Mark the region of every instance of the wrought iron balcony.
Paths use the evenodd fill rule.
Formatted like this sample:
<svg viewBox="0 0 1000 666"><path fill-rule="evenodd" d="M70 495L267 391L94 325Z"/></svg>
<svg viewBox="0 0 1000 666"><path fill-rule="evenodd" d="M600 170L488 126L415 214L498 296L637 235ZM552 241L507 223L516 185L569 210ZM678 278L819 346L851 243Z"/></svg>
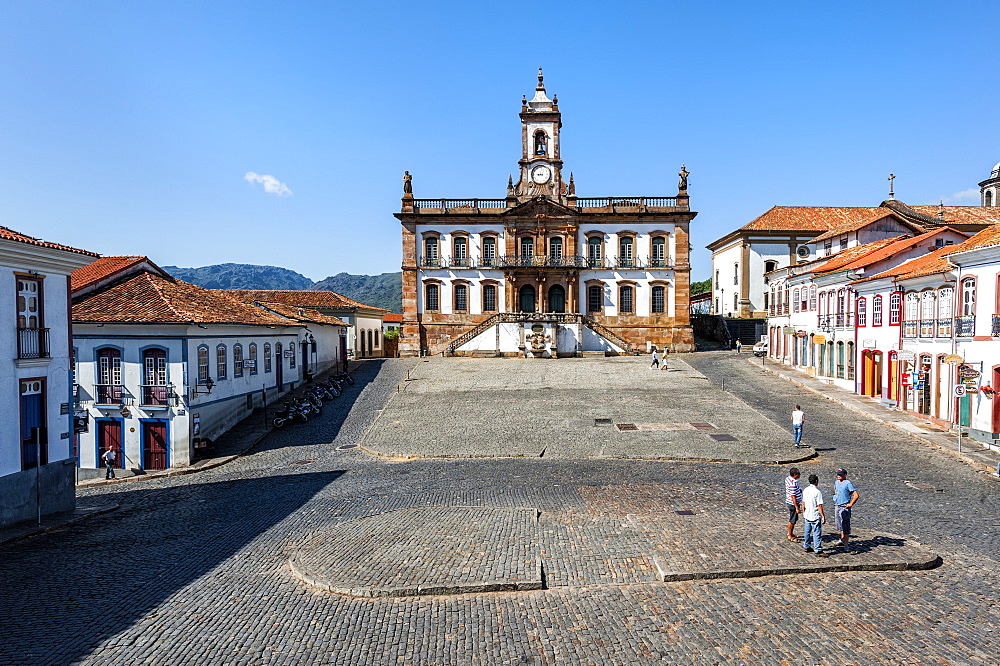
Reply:
<svg viewBox="0 0 1000 666"><path fill-rule="evenodd" d="M956 317L956 336L961 337L973 337L975 334L975 315L971 315L967 316Z"/></svg>
<svg viewBox="0 0 1000 666"><path fill-rule="evenodd" d="M116 384L95 384L95 402L98 404L125 404L126 393L124 385Z"/></svg>
<svg viewBox="0 0 1000 666"><path fill-rule="evenodd" d="M49 328L17 328L17 347L18 359L30 359L51 358L51 353L49 339Z"/></svg>
<svg viewBox="0 0 1000 666"><path fill-rule="evenodd" d="M513 255L500 257L500 266L505 267L545 267L568 268L582 268L587 267L588 263L583 257L577 256L560 256L556 257L544 255Z"/></svg>
<svg viewBox="0 0 1000 666"><path fill-rule="evenodd" d="M922 319L919 323L919 337L935 337L936 320L932 319Z"/></svg>
<svg viewBox="0 0 1000 666"><path fill-rule="evenodd" d="M950 338L952 329L951 322L950 318L937 319L937 337L946 337Z"/></svg>
<svg viewBox="0 0 1000 666"><path fill-rule="evenodd" d="M142 405L151 406L168 406L171 404L177 404L177 396L173 393L173 385L145 384L139 385L142 390Z"/></svg>
<svg viewBox="0 0 1000 666"><path fill-rule="evenodd" d="M992 314L992 318L991 337L1000 337L1000 314Z"/></svg>
<svg viewBox="0 0 1000 666"><path fill-rule="evenodd" d="M918 322L915 320L906 320L903 324L903 338L916 338L918 330Z"/></svg>

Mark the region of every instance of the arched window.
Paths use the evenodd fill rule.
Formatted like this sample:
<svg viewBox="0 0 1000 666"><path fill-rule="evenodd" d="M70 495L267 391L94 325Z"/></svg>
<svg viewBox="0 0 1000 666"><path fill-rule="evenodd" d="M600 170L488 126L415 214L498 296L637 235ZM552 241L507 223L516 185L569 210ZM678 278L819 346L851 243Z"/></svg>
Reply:
<svg viewBox="0 0 1000 666"><path fill-rule="evenodd" d="M800 289L796 287L793 291L792 303L793 307L793 312L799 313L800 309Z"/></svg>
<svg viewBox="0 0 1000 666"><path fill-rule="evenodd" d="M523 285L519 290L518 295L519 311L524 312L536 312L536 295L535 288L530 285Z"/></svg>
<svg viewBox="0 0 1000 666"><path fill-rule="evenodd" d="M893 292L890 296L890 325L900 325L901 301L901 294L898 292Z"/></svg>
<svg viewBox="0 0 1000 666"><path fill-rule="evenodd" d="M882 326L882 295L877 295L873 297L872 320L872 326Z"/></svg>
<svg viewBox="0 0 1000 666"><path fill-rule="evenodd" d="M629 236L621 236L619 239L619 251L618 266L623 267L631 267L634 265L633 242L633 238Z"/></svg>
<svg viewBox="0 0 1000 666"><path fill-rule="evenodd" d="M549 256L552 261L553 265L558 265L561 263L563 256L563 239L560 237L554 237L549 240Z"/></svg>
<svg viewBox="0 0 1000 666"><path fill-rule="evenodd" d="M425 285L425 311L435 311L439 310L439 285L435 283L430 283Z"/></svg>
<svg viewBox="0 0 1000 666"><path fill-rule="evenodd" d="M590 267L594 267L601 266L603 262L602 244L602 239L599 237L590 237L587 242L588 254L588 263Z"/></svg>
<svg viewBox="0 0 1000 666"><path fill-rule="evenodd" d="M497 286L493 284L484 284L482 290L482 297L483 301L482 308L484 312L495 312L497 309Z"/></svg>
<svg viewBox="0 0 1000 666"><path fill-rule="evenodd" d="M547 156L547 134L542 130L537 130L534 135L534 156Z"/></svg>
<svg viewBox="0 0 1000 666"><path fill-rule="evenodd" d="M935 299L936 293L932 290L928 290L921 293L921 312L920 316L922 320L929 320L935 318L936 304Z"/></svg>
<svg viewBox="0 0 1000 666"><path fill-rule="evenodd" d="M529 258L534 256L534 239L531 237L522 237L520 240L520 256L523 258Z"/></svg>
<svg viewBox="0 0 1000 666"><path fill-rule="evenodd" d="M264 360L264 372L268 373L272 371L272 366L271 347L270 343L265 343L263 348Z"/></svg>
<svg viewBox="0 0 1000 666"><path fill-rule="evenodd" d="M234 351L234 377L243 377L243 349L241 344L238 343L234 345L233 353Z"/></svg>
<svg viewBox="0 0 1000 666"><path fill-rule="evenodd" d="M652 287L651 302L651 309L654 314L661 314L665 313L665 286L656 285Z"/></svg>
<svg viewBox="0 0 1000 666"><path fill-rule="evenodd" d="M497 253L497 239L491 236L483 238L482 261L482 265L487 267L496 265Z"/></svg>
<svg viewBox="0 0 1000 666"><path fill-rule="evenodd" d="M144 350L142 354L143 358L142 405L166 405L168 397L167 380L166 350L153 348Z"/></svg>
<svg viewBox="0 0 1000 666"><path fill-rule="evenodd" d="M738 294L734 293L733 298L733 310L734 312L738 311ZM786 289L785 293L786 299L787 297L787 291ZM787 305L786 303L786 307L787 309Z"/></svg>
<svg viewBox="0 0 1000 666"><path fill-rule="evenodd" d="M102 348L97 350L97 369L96 402L100 404L121 404L123 395L121 357L121 351L115 348Z"/></svg>
<svg viewBox="0 0 1000 666"><path fill-rule="evenodd" d="M976 285L976 281L974 277L964 278L962 285L962 316L975 316Z"/></svg>
<svg viewBox="0 0 1000 666"><path fill-rule="evenodd" d="M666 247L666 239L660 235L652 239L650 263L650 267L664 267L667 265L665 249Z"/></svg>
<svg viewBox="0 0 1000 666"><path fill-rule="evenodd" d="M209 350L207 346L199 346L197 353L198 370L197 379L197 383L203 383L207 381L209 377Z"/></svg>
<svg viewBox="0 0 1000 666"><path fill-rule="evenodd" d="M424 241L424 258L423 265L430 266L439 266L439 242L437 237L426 237Z"/></svg>
<svg viewBox="0 0 1000 666"><path fill-rule="evenodd" d="M603 313L603 288L599 285L589 285L587 289L587 300L588 312L593 313Z"/></svg>
<svg viewBox="0 0 1000 666"><path fill-rule="evenodd" d="M619 313L634 313L634 287L628 285L624 285L619 288Z"/></svg>
<svg viewBox="0 0 1000 666"><path fill-rule="evenodd" d="M765 266L764 271L766 273L775 270L777 267L777 261L770 260L765 262Z"/></svg>
<svg viewBox="0 0 1000 666"><path fill-rule="evenodd" d="M857 326L862 327L867 326L867 300L863 297L858 300L857 309Z"/></svg>
<svg viewBox="0 0 1000 666"><path fill-rule="evenodd" d="M557 284L551 286L548 293L548 312L559 313L565 313L565 290L563 286Z"/></svg>
<svg viewBox="0 0 1000 666"><path fill-rule="evenodd" d="M842 314L847 311L846 302L846 294L845 289L842 288L837 291L837 305L836 303L837 311L836 309L837 314Z"/></svg>
<svg viewBox="0 0 1000 666"><path fill-rule="evenodd" d="M227 350L225 345L221 344L217 346L217 377L219 380L227 378L228 374L227 369L228 365L227 360Z"/></svg>
<svg viewBox="0 0 1000 666"><path fill-rule="evenodd" d="M993 195L992 191L988 190L984 193L984 206L988 207L993 206Z"/></svg>
<svg viewBox="0 0 1000 666"><path fill-rule="evenodd" d="M452 266L463 267L468 265L468 239L463 236L456 236L453 240L453 247Z"/></svg>
<svg viewBox="0 0 1000 666"><path fill-rule="evenodd" d="M467 312L468 308L468 286L464 284L456 284L454 287L454 308L456 312Z"/></svg>
<svg viewBox="0 0 1000 666"><path fill-rule="evenodd" d="M733 284L738 286L739 282L739 263L735 263L734 266L734 280Z"/></svg>
<svg viewBox="0 0 1000 666"><path fill-rule="evenodd" d="M248 361L250 361L250 365L249 369L251 375L258 373L257 360L257 343L250 343L248 350Z"/></svg>

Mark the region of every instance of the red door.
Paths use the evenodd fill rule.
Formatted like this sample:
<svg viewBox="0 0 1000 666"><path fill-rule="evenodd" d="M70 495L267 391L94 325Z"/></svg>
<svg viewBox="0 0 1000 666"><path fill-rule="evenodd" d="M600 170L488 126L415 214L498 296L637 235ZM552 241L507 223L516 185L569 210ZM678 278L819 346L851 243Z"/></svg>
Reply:
<svg viewBox="0 0 1000 666"><path fill-rule="evenodd" d="M144 461L143 468L149 470L158 470L167 469L167 449L166 426L165 422L143 422L143 443Z"/></svg>
<svg viewBox="0 0 1000 666"><path fill-rule="evenodd" d="M104 467L104 462L103 455L109 448L116 452L116 457L115 468L125 469L125 458L121 443L121 422L110 420L102 420L98 422L98 447L97 468Z"/></svg>

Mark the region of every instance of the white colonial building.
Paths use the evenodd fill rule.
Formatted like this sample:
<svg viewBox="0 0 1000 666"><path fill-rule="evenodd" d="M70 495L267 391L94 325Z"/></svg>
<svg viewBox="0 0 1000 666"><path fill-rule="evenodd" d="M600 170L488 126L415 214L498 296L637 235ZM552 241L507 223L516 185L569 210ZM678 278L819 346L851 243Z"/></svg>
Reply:
<svg viewBox="0 0 1000 666"><path fill-rule="evenodd" d="M0 526L58 511L71 510L75 507L75 454L73 447L72 383L70 350L69 277L73 271L93 261L97 254L30 237L0 226L0 273L4 287L0 289L0 312L5 312L8 323L0 332L0 357L10 364L0 375L0 411L8 415L0 424Z"/></svg>
<svg viewBox="0 0 1000 666"><path fill-rule="evenodd" d="M261 406L274 404L280 396L311 375L340 364L348 330L345 323L311 309L245 299L246 292L205 289L174 279L145 257L104 257L74 274L74 346L76 361L75 407L81 475L98 475L102 453L109 448L118 452L118 466L123 469L152 470L189 465L197 454L197 443L214 439Z"/></svg>

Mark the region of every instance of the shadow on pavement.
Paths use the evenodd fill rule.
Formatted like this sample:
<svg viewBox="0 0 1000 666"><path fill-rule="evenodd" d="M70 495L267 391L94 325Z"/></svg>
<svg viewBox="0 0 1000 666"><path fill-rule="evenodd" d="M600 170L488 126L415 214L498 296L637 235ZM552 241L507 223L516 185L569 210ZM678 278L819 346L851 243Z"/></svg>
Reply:
<svg viewBox="0 0 1000 666"><path fill-rule="evenodd" d="M0 548L0 625L5 629L0 645L0 663L69 663L90 653L98 644L133 625L170 596L201 577L245 547L252 540L299 509L326 486L340 477L343 471L273 476L262 478L151 489L137 486L119 495L122 508L113 513ZM47 570L47 576L38 577L39 570Z"/></svg>

